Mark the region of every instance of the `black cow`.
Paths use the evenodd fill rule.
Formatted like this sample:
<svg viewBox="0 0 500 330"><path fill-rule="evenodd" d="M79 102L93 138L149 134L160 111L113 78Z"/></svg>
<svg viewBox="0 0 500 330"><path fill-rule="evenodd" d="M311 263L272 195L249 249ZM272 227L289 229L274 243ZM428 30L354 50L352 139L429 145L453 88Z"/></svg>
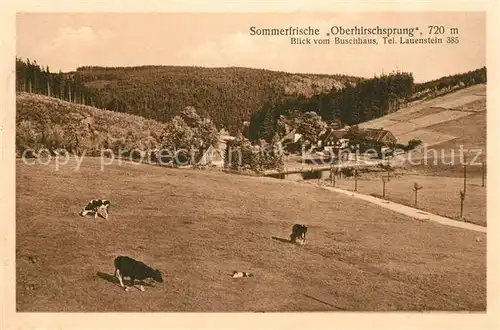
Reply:
<svg viewBox="0 0 500 330"><path fill-rule="evenodd" d="M118 256L114 261L115 271L114 276L118 278L120 282L121 287L128 291L128 287L124 286L122 279L126 277L129 277L131 281L131 286L135 286L134 282L136 278L141 281L147 278L152 278L154 281L162 283L163 281L162 275L158 269L154 269L148 266L142 262L138 261L126 256ZM144 291L144 287L141 285L139 290Z"/></svg>
<svg viewBox="0 0 500 330"><path fill-rule="evenodd" d="M295 243L297 239L301 239L303 245L304 244L305 244L306 235L307 231L307 225L295 224L294 225L292 228L292 232L290 235L290 239L292 243Z"/></svg>
<svg viewBox="0 0 500 330"><path fill-rule="evenodd" d="M81 216L84 216L89 213L93 212L94 214L94 218L97 218L99 211L103 211L106 221L108 218L109 212L110 202L109 200L101 199L94 199L90 201L89 201L85 207L84 207L80 213Z"/></svg>

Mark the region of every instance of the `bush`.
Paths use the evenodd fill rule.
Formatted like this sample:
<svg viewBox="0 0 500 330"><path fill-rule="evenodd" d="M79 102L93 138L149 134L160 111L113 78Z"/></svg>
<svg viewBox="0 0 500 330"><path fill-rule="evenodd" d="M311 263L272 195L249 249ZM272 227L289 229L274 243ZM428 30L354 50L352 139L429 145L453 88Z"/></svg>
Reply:
<svg viewBox="0 0 500 330"><path fill-rule="evenodd" d="M407 151L410 150L412 150L416 148L417 146L422 144L422 141L417 139L413 139L408 142Z"/></svg>
<svg viewBox="0 0 500 330"><path fill-rule="evenodd" d="M349 177L354 176L354 168L352 167L342 167L341 170L342 175L346 177Z"/></svg>
<svg viewBox="0 0 500 330"><path fill-rule="evenodd" d="M323 175L323 172L321 171L308 171L302 173L302 177L304 180L317 179L321 179Z"/></svg>
<svg viewBox="0 0 500 330"><path fill-rule="evenodd" d="M408 152L408 146L403 144L397 143L395 147L395 150L402 150L406 152L407 150Z"/></svg>

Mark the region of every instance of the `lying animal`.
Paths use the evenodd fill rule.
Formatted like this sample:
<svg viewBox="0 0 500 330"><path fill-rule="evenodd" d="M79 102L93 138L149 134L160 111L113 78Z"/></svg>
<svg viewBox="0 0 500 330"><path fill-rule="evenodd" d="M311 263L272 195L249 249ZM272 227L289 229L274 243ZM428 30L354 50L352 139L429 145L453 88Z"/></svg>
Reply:
<svg viewBox="0 0 500 330"><path fill-rule="evenodd" d="M99 212L103 212L106 220L108 219L109 212L110 202L109 200L101 199L94 199L90 201L89 201L85 207L80 213L81 216L84 216L89 213L93 212L94 214L94 218L97 218Z"/></svg>
<svg viewBox="0 0 500 330"><path fill-rule="evenodd" d="M307 227L306 225L294 224L293 229L292 227L292 232L290 235L290 239L292 243L294 243L298 240L296 239L300 239L302 243L302 245L305 244L306 235L307 231Z"/></svg>
<svg viewBox="0 0 500 330"><path fill-rule="evenodd" d="M233 271L232 277L235 278L252 277L253 277L253 275L252 273L237 271Z"/></svg>
<svg viewBox="0 0 500 330"><path fill-rule="evenodd" d="M158 269L154 269L148 266L142 262L138 261L126 256L118 256L114 261L115 271L114 276L118 278L120 282L121 287L128 291L128 287L125 286L122 279L125 277L129 277L131 281L131 286L134 287L135 285L135 278L141 281L147 278L152 278L154 281L162 283L163 281L162 275ZM145 292L143 285L140 285L140 290Z"/></svg>

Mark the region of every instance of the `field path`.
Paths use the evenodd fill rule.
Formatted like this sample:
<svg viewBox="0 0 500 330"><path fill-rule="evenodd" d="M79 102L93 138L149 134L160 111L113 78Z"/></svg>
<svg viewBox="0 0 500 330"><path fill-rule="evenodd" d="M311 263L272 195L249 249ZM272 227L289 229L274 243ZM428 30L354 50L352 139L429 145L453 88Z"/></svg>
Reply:
<svg viewBox="0 0 500 330"><path fill-rule="evenodd" d="M458 221L427 212L404 205L385 200L368 195L358 193L337 188L323 186L321 187L327 190L352 196L352 197L366 201L405 215L421 220L431 220L446 225L466 229L486 233L488 229L485 227L465 222Z"/></svg>

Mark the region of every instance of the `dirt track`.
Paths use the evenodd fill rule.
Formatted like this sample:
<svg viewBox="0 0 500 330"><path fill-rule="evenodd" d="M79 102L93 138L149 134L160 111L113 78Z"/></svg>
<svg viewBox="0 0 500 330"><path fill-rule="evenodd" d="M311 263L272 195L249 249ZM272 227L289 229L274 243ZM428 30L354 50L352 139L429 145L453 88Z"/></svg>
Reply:
<svg viewBox="0 0 500 330"><path fill-rule="evenodd" d="M444 225L485 233L488 231L486 227L460 221L458 221L427 212L404 205L371 196L336 188L323 186L321 187L333 192L340 193L354 197L354 198L363 200L396 212L421 220L428 220L437 222Z"/></svg>

